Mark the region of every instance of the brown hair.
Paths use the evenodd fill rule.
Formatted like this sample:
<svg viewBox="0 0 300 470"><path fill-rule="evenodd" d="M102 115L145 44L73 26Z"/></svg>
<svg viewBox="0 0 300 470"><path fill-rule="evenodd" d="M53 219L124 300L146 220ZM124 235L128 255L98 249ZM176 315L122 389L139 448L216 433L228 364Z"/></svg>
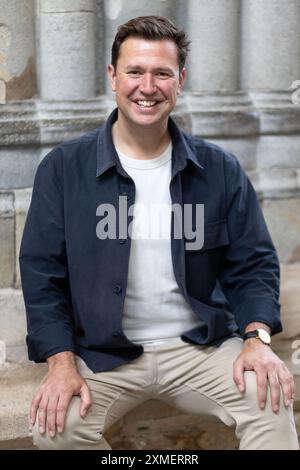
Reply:
<svg viewBox="0 0 300 470"><path fill-rule="evenodd" d="M132 19L118 27L118 30L113 42L111 54L111 64L116 68L118 58L121 44L129 37L136 37L151 40L170 40L174 42L177 48L179 69L181 71L184 67L190 43L184 31L179 29L167 18L158 16L141 16Z"/></svg>

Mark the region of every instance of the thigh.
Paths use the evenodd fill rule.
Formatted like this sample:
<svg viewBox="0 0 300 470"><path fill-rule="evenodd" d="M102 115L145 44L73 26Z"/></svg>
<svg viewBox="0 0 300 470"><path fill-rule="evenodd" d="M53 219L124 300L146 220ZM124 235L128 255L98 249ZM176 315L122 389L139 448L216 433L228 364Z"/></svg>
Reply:
<svg viewBox="0 0 300 470"><path fill-rule="evenodd" d="M109 447L103 438L103 434L110 426L143 401L147 400L148 396L147 378L145 373L142 375L143 368L141 364L126 364L110 371L102 372L94 374L85 364L80 358L76 358L79 372L85 380L91 392L92 398L92 405L87 412L86 416L82 418L79 413L80 407L80 396L74 396L71 401L66 415L64 431L62 434L56 434L55 438L51 438L46 431L45 435L40 435L36 425L33 430L34 443L41 449L109 449Z"/></svg>
<svg viewBox="0 0 300 470"><path fill-rule="evenodd" d="M161 391L161 399L167 399L175 406L180 408L186 412L204 415L216 415L228 424L233 424L234 420L232 411L235 407L236 402L241 403L244 397L239 392L233 380L233 363L241 351L242 347L242 340L238 338L231 338L218 347L207 347L187 343L180 347L177 353L173 351L166 351L169 356L169 362L165 356L162 365L160 379L162 384ZM251 390L253 390L252 379L251 382Z"/></svg>
<svg viewBox="0 0 300 470"><path fill-rule="evenodd" d="M122 365L112 370L97 373L93 373L86 365L81 358L76 357L78 370L87 383L92 395L93 404L90 410L90 414L96 422L101 425L103 432L107 430L115 421L119 419L142 402L148 399L152 384L151 382L150 357L142 356L127 364Z"/></svg>
<svg viewBox="0 0 300 470"><path fill-rule="evenodd" d="M271 408L270 391L268 394L265 408L261 410L258 404L257 393L256 375L254 371L244 371L246 387L245 393L240 393L233 380L233 363L243 348L243 342L238 338L231 338L223 343L219 348L206 348L196 345L180 345L177 350L164 351L164 355L160 356L160 398L187 413L217 417L228 425L235 425L236 434L240 442L240 449L255 449L259 450L274 449L299 449L292 407L285 408L281 397L279 413L274 413Z"/></svg>

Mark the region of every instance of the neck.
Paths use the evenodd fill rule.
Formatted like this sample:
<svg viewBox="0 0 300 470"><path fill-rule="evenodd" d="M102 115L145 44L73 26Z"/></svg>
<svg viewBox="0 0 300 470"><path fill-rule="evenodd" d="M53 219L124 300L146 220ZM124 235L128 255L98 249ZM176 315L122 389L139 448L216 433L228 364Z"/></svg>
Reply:
<svg viewBox="0 0 300 470"><path fill-rule="evenodd" d="M121 113L118 114L118 119L114 124L112 128L112 135L115 146L120 149L120 151L134 158L141 159L149 159L154 158L161 154L166 149L170 142L170 137L167 125L167 119L163 126L160 122L157 126L146 127L140 126L137 130L137 126L122 119Z"/></svg>

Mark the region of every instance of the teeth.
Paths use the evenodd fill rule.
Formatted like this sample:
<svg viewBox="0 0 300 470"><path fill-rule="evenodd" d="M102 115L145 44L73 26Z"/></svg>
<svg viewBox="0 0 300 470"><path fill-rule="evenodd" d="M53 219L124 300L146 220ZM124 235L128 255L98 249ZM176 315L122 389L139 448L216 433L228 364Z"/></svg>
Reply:
<svg viewBox="0 0 300 470"><path fill-rule="evenodd" d="M148 101L142 100L144 101L137 101L137 104L141 106L147 107L151 107L151 106L155 105L156 102L154 101Z"/></svg>

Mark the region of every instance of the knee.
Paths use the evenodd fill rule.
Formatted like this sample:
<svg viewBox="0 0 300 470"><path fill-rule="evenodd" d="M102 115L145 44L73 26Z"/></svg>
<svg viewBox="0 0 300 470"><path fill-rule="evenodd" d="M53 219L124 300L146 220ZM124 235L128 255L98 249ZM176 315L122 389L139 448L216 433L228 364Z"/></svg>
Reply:
<svg viewBox="0 0 300 470"><path fill-rule="evenodd" d="M38 430L35 427L33 430L33 442L36 447L40 450L91 450L93 449L98 450L103 449L108 450L112 450L108 443L103 436L99 434L96 439L85 438L84 435L79 441L77 435L70 433L70 431L58 434L54 437L50 437L48 433L40 434Z"/></svg>
<svg viewBox="0 0 300 470"><path fill-rule="evenodd" d="M245 375L246 389L244 397L244 406L241 413L238 418L236 432L241 441L240 449L273 450L299 450L299 445L295 425L292 406L288 407L284 405L282 393L281 392L279 412L275 413L272 409L270 395L270 389L268 388L267 400L264 409L260 408L258 402L256 375L254 371L246 371Z"/></svg>
<svg viewBox="0 0 300 470"><path fill-rule="evenodd" d="M70 404L65 420L64 431L61 433L56 433L55 437L51 437L46 429L46 433L40 434L38 427L38 421L37 419L32 431L33 437L33 443L41 450L62 450L85 449L101 448L110 449L98 427L92 426L87 414L85 419L80 417L79 413L80 401L79 397L73 397Z"/></svg>
<svg viewBox="0 0 300 470"><path fill-rule="evenodd" d="M258 392L257 387L256 376L255 372L251 371L245 371L245 382L246 386L245 397L247 401L247 407L251 412L249 416L255 417L256 421L260 419L269 422L272 426L274 425L279 428L284 429L294 428L294 419L292 406L285 407L284 403L282 389L280 395L280 404L278 412L275 413L272 409L270 390L268 385L267 398L264 409L261 409L258 402Z"/></svg>

